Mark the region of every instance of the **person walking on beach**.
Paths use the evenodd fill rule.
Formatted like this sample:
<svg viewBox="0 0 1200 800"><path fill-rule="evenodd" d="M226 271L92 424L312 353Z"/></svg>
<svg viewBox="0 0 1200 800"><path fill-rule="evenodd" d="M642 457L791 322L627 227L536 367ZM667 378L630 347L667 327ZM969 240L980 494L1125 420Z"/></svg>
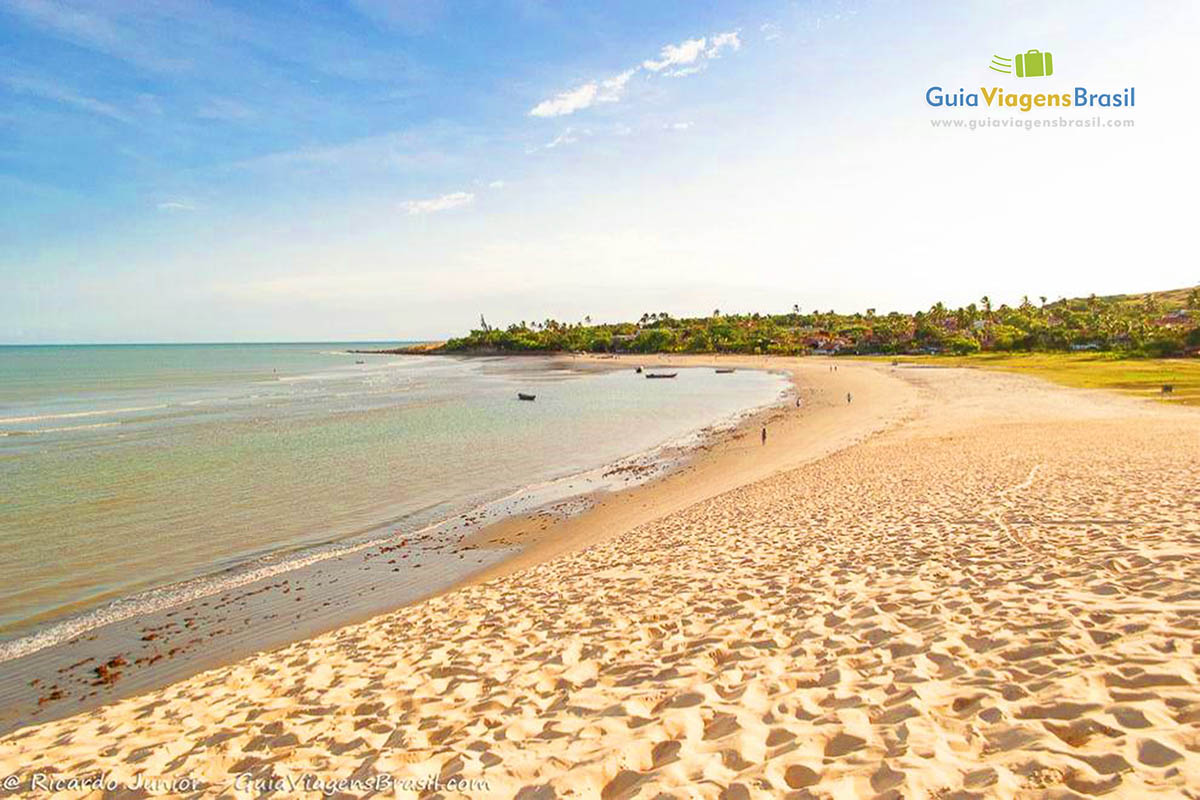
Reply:
<svg viewBox="0 0 1200 800"><path fill-rule="evenodd" d="M852 400L852 396L850 392L848 392L846 396L847 402L847 404L850 404Z"/></svg>
<svg viewBox="0 0 1200 800"><path fill-rule="evenodd" d="M764 425L761 432L761 439L762 445L766 446L765 445L767 438L767 429Z"/></svg>

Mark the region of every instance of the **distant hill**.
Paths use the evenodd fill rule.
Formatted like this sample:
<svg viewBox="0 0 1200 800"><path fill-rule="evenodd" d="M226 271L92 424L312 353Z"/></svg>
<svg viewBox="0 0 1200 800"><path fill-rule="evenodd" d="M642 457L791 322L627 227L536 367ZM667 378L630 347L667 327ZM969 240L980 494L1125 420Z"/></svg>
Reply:
<svg viewBox="0 0 1200 800"><path fill-rule="evenodd" d="M1136 294L1125 294L1106 296L1100 298L1107 302L1130 304L1140 304L1145 302L1148 297L1158 302L1166 310L1170 310L1187 308L1189 296L1200 289L1200 284L1199 286ZM1076 298L1076 301L1082 300L1087 298Z"/></svg>

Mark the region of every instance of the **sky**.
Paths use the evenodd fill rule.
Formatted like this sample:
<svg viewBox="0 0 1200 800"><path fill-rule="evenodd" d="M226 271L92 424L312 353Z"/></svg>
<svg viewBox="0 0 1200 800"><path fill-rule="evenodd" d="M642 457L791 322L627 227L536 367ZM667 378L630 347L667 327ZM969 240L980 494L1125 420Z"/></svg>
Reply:
<svg viewBox="0 0 1200 800"><path fill-rule="evenodd" d="M627 320L663 310L677 316L792 309L914 311L934 304L1159 290L1200 283L1194 245L1197 96L1191 52L1200 37L1200 6L1193 2L752 2L353 0L347 3L0 0L0 343L428 339L466 332L483 314L494 326L522 320ZM1049 109L933 108L925 100L930 88L1055 93L1137 91L1134 108ZM1009 57L1034 49L1053 53L1054 75L1027 79L988 70L993 55ZM934 128L934 121L1093 119L1093 128Z"/></svg>

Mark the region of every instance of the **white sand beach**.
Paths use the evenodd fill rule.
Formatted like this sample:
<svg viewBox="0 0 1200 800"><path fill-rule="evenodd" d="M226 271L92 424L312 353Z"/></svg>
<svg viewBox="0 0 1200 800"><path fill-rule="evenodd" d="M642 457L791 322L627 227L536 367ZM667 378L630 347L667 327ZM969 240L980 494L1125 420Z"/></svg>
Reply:
<svg viewBox="0 0 1200 800"><path fill-rule="evenodd" d="M517 521L490 537L528 544L525 555L471 585L356 625L232 664L89 713L17 731L0 742L0 776L18 775L10 794L44 797L29 781L104 774L119 794L139 776L181 795L249 797L288 785L279 796L321 796L317 777L350 796L578 798L657 797L937 798L1196 797L1200 787L1200 413L1102 393L1066 389L1015 375L844 361L730 359L794 371L804 403L774 413L765 446L754 431L729 438L675 476L610 500L589 514L533 533ZM63 785L62 796L106 796L103 788Z"/></svg>

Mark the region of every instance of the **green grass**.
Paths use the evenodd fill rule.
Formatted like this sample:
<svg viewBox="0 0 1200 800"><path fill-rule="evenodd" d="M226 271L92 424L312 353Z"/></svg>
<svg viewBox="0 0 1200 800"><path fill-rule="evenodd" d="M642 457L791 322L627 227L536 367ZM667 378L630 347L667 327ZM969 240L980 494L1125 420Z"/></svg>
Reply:
<svg viewBox="0 0 1200 800"><path fill-rule="evenodd" d="M1109 354L1053 353L1010 354L1005 353L984 353L967 356L920 356L872 357L872 359L934 365L982 368L1033 375L1070 387L1113 390L1185 405L1200 405L1200 359L1160 359L1120 357ZM1174 385L1174 393L1165 395L1160 392L1164 384Z"/></svg>

